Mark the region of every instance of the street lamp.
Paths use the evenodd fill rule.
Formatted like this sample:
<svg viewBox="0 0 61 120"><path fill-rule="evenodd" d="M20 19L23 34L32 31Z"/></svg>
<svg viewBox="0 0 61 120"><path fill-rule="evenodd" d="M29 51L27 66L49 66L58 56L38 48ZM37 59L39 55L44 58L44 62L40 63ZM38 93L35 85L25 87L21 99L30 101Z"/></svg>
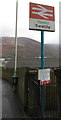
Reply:
<svg viewBox="0 0 61 120"><path fill-rule="evenodd" d="M13 82L14 85L17 83L18 77L16 73L17 71L17 28L18 16L18 0L16 0L16 19L15 32L15 60L14 69Z"/></svg>

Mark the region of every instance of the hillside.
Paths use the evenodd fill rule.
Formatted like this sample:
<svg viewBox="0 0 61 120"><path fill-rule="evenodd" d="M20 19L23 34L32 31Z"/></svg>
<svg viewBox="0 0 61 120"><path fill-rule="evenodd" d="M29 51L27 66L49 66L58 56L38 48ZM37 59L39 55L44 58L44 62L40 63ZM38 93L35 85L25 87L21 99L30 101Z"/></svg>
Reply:
<svg viewBox="0 0 61 120"><path fill-rule="evenodd" d="M41 45L40 42L38 42L32 39L23 37L19 37L18 40L18 67L24 66L29 67L38 67L42 66L39 64L41 63L40 61L41 51L40 53L41 49ZM7 63L7 67L14 67L14 63L15 49L15 39L12 37L3 37L2 40L2 57L6 59L8 61ZM56 44L45 44L45 66L47 67L51 67L58 66L59 62L59 46Z"/></svg>

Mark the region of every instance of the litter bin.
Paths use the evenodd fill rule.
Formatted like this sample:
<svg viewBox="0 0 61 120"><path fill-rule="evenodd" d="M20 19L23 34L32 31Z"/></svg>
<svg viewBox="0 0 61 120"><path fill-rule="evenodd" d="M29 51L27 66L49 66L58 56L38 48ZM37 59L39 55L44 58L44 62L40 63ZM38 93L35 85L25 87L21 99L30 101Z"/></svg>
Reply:
<svg viewBox="0 0 61 120"><path fill-rule="evenodd" d="M18 84L18 77L19 76L15 75L13 77L12 75L13 83L13 91L16 92L16 87Z"/></svg>
<svg viewBox="0 0 61 120"><path fill-rule="evenodd" d="M13 78L13 85L18 85L18 76L15 75L11 78Z"/></svg>

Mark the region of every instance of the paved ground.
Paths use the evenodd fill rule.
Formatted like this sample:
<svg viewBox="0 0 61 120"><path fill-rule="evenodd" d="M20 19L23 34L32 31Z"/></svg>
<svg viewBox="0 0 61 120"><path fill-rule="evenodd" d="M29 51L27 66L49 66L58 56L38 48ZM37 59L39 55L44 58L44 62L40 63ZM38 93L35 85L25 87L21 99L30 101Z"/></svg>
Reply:
<svg viewBox="0 0 61 120"><path fill-rule="evenodd" d="M22 106L20 108L19 103L17 97L15 93L13 93L12 88L12 87L7 81L3 80L2 80L2 118L25 118L25 116Z"/></svg>

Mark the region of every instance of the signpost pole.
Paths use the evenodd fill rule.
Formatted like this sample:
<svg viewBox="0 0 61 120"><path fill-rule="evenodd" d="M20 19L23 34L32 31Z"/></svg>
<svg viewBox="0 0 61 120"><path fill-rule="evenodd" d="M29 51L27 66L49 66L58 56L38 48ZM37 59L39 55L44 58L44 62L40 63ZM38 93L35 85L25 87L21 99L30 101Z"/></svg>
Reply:
<svg viewBox="0 0 61 120"><path fill-rule="evenodd" d="M45 97L44 85L40 85L41 89L41 119L44 119L45 106L45 101L44 97ZM41 68L44 69L44 31L41 31Z"/></svg>

